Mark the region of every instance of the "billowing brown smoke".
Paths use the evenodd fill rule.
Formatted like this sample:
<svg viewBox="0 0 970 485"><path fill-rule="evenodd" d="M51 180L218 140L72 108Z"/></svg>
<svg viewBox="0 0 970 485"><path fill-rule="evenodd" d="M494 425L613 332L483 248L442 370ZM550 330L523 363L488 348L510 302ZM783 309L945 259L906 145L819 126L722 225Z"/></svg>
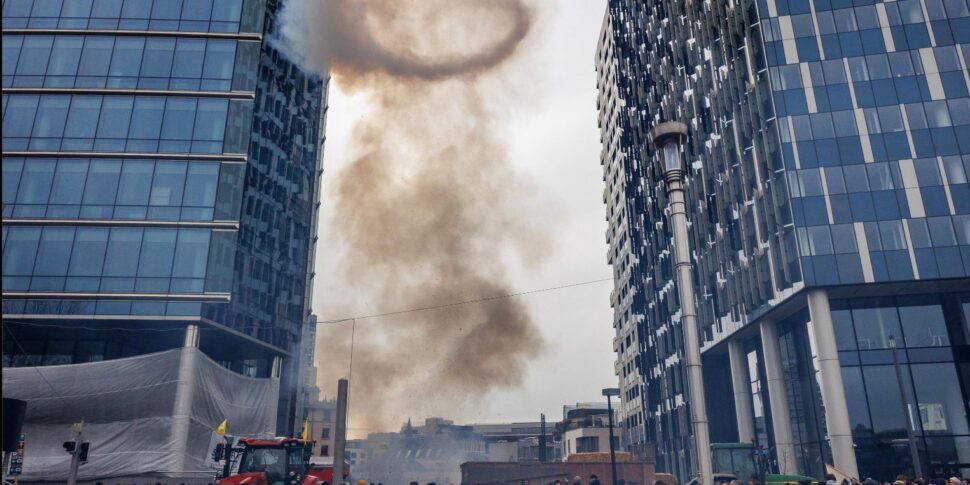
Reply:
<svg viewBox="0 0 970 485"><path fill-rule="evenodd" d="M491 125L496 121L478 84L483 76L501 67L520 47L532 24L532 10L519 0L360 0L291 0L284 15L283 36L305 65L324 73L328 68L342 89L368 93L375 109L354 127L352 160L339 174L335 193L326 194L335 206L332 226L349 250L339 276L349 290L361 293L373 312L424 307L512 292L502 258L509 247L528 260L540 253L544 237L517 215L530 190L510 165ZM351 387L352 401L351 426L388 429L410 414L442 412L480 398L493 389L521 384L528 361L539 353L543 341L523 304L514 298L358 321ZM347 372L347 362L326 357L334 338L350 339L348 332L334 333L320 326L325 345L319 354L321 384L328 390L335 379Z"/></svg>

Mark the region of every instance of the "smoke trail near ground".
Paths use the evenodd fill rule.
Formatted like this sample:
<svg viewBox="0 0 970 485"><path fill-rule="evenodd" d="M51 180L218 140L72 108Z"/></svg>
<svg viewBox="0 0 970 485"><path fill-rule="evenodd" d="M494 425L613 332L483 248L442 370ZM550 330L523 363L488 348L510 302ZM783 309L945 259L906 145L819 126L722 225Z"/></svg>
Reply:
<svg viewBox="0 0 970 485"><path fill-rule="evenodd" d="M495 119L479 86L480 78L499 68L519 49L532 24L532 10L519 0L387 0L290 0L283 15L283 40L307 68L331 73L342 89L368 93L375 110L354 127L352 159L339 173L335 193L326 194L334 203L332 226L349 250L338 277L379 311L421 307L512 292L502 259L509 247L525 260L539 257L546 237L516 215L531 189L511 167L494 131ZM492 389L521 384L527 363L540 352L543 341L524 305L514 298L361 322L357 332L351 388L354 399L351 427L393 428L409 413L443 412L482 396ZM327 386L346 371L346 362L328 359L325 352L319 355L321 382Z"/></svg>

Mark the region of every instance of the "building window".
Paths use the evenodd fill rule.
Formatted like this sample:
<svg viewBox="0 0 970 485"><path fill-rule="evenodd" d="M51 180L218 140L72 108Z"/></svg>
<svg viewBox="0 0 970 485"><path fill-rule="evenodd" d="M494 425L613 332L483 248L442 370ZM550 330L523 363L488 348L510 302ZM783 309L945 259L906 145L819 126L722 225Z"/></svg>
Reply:
<svg viewBox="0 0 970 485"><path fill-rule="evenodd" d="M229 101L225 99L178 97L117 96L11 95L3 119L5 149L154 152L203 153L222 153L229 107Z"/></svg>
<svg viewBox="0 0 970 485"><path fill-rule="evenodd" d="M67 2L62 6L62 2L40 2L32 8L33 2L19 2L13 6L4 6L4 21L15 27L62 28L99 29L146 29L154 31L236 32L253 30L247 26L242 15L242 0L220 0L205 2L187 2L183 7L181 2L171 3L158 3L152 9L152 3L133 0L122 1L100 2Z"/></svg>
<svg viewBox="0 0 970 485"><path fill-rule="evenodd" d="M210 231L203 229L159 229L88 227L79 229L59 227L14 227L7 230L3 260L3 290L87 291L117 291L203 293L209 248ZM34 261L43 262L34 269Z"/></svg>
<svg viewBox="0 0 970 485"><path fill-rule="evenodd" d="M329 446L327 445L321 445L320 450L320 456L329 456Z"/></svg>
<svg viewBox="0 0 970 485"><path fill-rule="evenodd" d="M930 364L912 364L910 368L915 386L916 401L915 405L921 417L921 426L925 435L965 435L970 433L966 415L963 407L958 374L954 363L932 363Z"/></svg>
<svg viewBox="0 0 970 485"><path fill-rule="evenodd" d="M328 428L324 428L322 429L321 438L324 439L329 439L330 435L330 429Z"/></svg>
<svg viewBox="0 0 970 485"><path fill-rule="evenodd" d="M581 437L576 439L576 448L578 453L599 452L599 438L594 436L591 437Z"/></svg>

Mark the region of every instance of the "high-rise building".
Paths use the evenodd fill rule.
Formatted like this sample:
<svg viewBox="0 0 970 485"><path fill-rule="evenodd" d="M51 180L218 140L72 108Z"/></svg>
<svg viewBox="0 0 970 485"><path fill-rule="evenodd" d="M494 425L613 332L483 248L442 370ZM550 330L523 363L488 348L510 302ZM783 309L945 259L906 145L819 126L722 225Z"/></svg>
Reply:
<svg viewBox="0 0 970 485"><path fill-rule="evenodd" d="M280 0L4 0L2 18L3 322L3 367L73 365L143 355L189 345L240 376L279 379L277 434L293 435L297 408L300 343L309 312L328 80L302 71L272 46Z"/></svg>
<svg viewBox="0 0 970 485"><path fill-rule="evenodd" d="M683 340L664 181L648 131L661 121L684 121L690 132L683 149L690 244L710 430L714 442L751 442L770 451L778 471L821 476L829 463L856 477L890 478L915 471L914 455L924 475L970 474L970 278L970 70L970 10L965 0L730 0L709 2L609 0L597 53L598 103L609 228L606 236L617 285L612 299L626 448L636 451L646 441L656 444L658 469L686 478L696 466L684 364Z"/></svg>

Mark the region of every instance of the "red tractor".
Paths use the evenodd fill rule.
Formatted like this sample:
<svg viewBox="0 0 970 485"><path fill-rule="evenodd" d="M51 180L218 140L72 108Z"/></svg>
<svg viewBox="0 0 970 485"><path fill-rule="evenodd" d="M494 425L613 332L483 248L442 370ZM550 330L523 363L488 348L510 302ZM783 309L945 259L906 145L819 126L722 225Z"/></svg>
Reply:
<svg viewBox="0 0 970 485"><path fill-rule="evenodd" d="M256 438L240 438L237 447L231 449L233 453L239 453L239 466L235 474L231 474L219 480L217 485L318 485L325 482L333 484L333 466L310 465L309 460L312 454L314 441L291 438L260 439ZM349 467L345 466L344 477L349 476ZM217 448L216 454L221 450Z"/></svg>

